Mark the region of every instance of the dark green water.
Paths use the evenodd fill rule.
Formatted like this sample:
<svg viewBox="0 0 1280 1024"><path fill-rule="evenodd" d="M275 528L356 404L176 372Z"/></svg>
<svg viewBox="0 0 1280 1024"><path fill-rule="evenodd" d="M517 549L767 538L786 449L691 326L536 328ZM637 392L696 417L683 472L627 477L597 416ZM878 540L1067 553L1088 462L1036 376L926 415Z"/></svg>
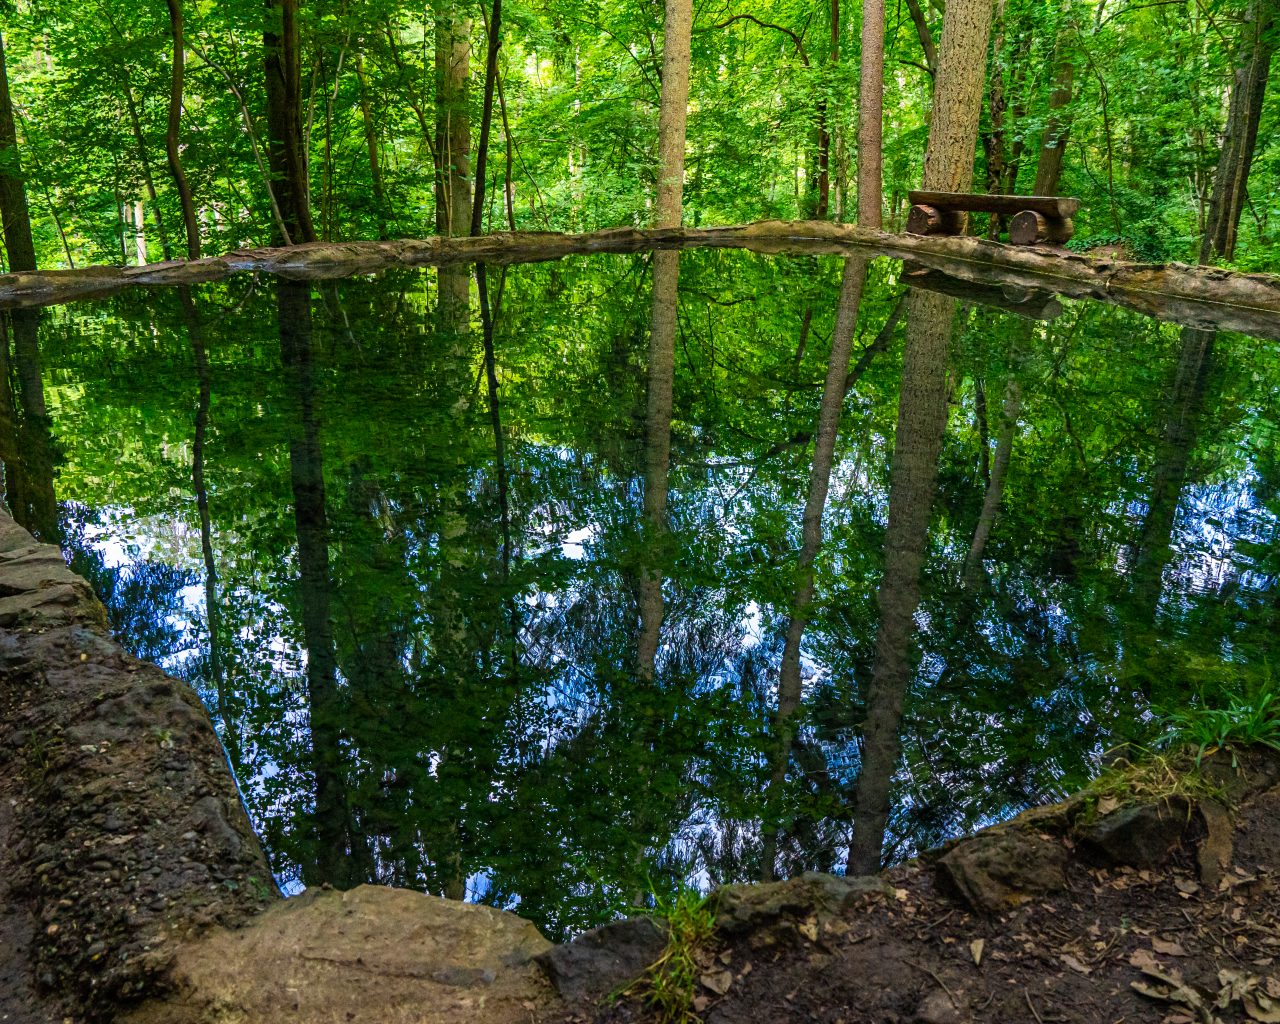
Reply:
<svg viewBox="0 0 1280 1024"><path fill-rule="evenodd" d="M906 318L875 343L905 289L891 260L873 265L854 344L855 377L844 404L813 608L801 651L805 693L784 792L768 794L773 709L840 275L837 259L701 252L682 255L666 533L644 517L650 285L648 257L595 257L488 272L492 356L467 270L423 273L309 284L243 277L190 293L134 292L102 303L6 314L0 432L6 502L25 526L63 545L73 565L97 585L124 645L192 682L208 704L282 884L377 881L515 906L557 937L620 913L647 890L759 877L762 819L781 825L779 871L843 869L875 643ZM931 513L886 858L898 859L1079 786L1115 742L1150 739L1150 705L1187 706L1202 689L1269 680L1280 602L1279 356L1275 342L1188 330L1101 305L1067 303L1057 319L1038 323L986 306L957 306L950 343L948 416ZM663 608L653 679L637 664L644 580L661 579ZM1009 470L981 558L970 553L1005 435Z"/></svg>

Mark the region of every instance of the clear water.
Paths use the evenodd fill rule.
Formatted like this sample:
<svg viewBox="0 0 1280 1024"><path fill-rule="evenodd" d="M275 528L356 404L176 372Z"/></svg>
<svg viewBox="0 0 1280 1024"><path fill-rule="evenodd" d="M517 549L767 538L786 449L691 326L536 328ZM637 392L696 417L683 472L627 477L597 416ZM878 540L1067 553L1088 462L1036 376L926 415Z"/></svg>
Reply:
<svg viewBox="0 0 1280 1024"><path fill-rule="evenodd" d="M840 276L837 258L696 251L682 255L666 530L655 530L645 515L650 257L585 257L490 272L492 383L475 283L466 268L312 284L243 276L188 292L134 291L106 301L6 315L0 445L7 505L96 584L123 644L191 682L206 702L283 885L378 881L513 906L559 937L615 915L654 889L759 877L762 820L781 827L779 870L843 869L875 640L906 325L900 316L882 346L871 346L907 289L899 263L873 264L853 345L857 376L844 403L811 616L801 649L805 699L783 793L769 790L773 710ZM1185 705L1207 684L1257 685L1268 678L1280 605L1277 343L1185 329L1104 305L1066 302L1056 318L1033 321L992 306L956 304L949 359L950 404L930 522L886 858L898 859L1079 786L1114 743L1149 737L1152 704ZM1003 434L1009 435L1008 474L976 577L965 570ZM643 581L661 579L662 619L653 678L637 663ZM1011 428L1002 412L1013 381L1020 404Z"/></svg>

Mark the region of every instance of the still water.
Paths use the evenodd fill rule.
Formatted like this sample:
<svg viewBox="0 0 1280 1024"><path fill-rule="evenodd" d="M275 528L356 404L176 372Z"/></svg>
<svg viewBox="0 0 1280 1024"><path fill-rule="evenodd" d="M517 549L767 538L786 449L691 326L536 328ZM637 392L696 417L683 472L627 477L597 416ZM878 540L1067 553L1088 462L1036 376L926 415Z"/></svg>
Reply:
<svg viewBox="0 0 1280 1024"><path fill-rule="evenodd" d="M189 681L205 699L282 886L378 881L514 907L558 938L620 913L655 890L760 878L765 845L776 845L777 873L844 869L880 620L891 482L922 470L894 464L900 405L918 401L921 369L908 359L910 275L890 259L872 263L862 295L799 656L803 693L782 775L775 718L785 638L805 580L802 523L840 290L840 259L705 251L680 256L671 414L651 408L652 257L593 256L487 271L484 301L468 268L311 283L244 276L186 292L136 291L102 302L6 314L0 371L0 458L7 506L96 585L123 645ZM897 860L1079 786L1117 742L1150 740L1154 710L1193 703L1202 687L1266 682L1280 613L1279 357L1276 342L1162 324L1105 304L1033 302L1017 311L946 299L941 450L925 459L937 485L898 500L928 525L907 555L923 560L919 600L900 646L908 686L883 856Z"/></svg>

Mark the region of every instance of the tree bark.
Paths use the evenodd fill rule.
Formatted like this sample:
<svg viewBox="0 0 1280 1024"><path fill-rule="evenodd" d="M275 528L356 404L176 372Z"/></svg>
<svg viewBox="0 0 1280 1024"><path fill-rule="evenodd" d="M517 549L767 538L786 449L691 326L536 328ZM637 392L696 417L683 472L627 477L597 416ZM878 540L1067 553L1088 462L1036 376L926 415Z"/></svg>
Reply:
<svg viewBox="0 0 1280 1024"><path fill-rule="evenodd" d="M170 96L166 136L166 149L169 169L180 198L189 259L199 259L201 255L200 231L192 192L181 161L180 131L184 91L185 59L184 26L182 0L167 0L173 46Z"/></svg>
<svg viewBox="0 0 1280 1024"><path fill-rule="evenodd" d="M1069 37L1065 28L1059 35L1055 46L1056 68L1054 86L1049 98L1048 116L1038 159L1033 194L1041 196L1057 195L1065 151L1071 129L1071 116L1064 111L1072 104L1074 82L1074 65L1067 53Z"/></svg>
<svg viewBox="0 0 1280 1024"><path fill-rule="evenodd" d="M302 120L299 0L267 0L264 48L268 130L268 159L274 195L288 239L295 243L316 241L316 236L310 212L307 158L303 143ZM277 243L285 243L285 238L277 233Z"/></svg>
<svg viewBox="0 0 1280 1024"><path fill-rule="evenodd" d="M971 190L975 149L985 81L986 55L992 19L992 0L951 0L946 4L927 155L926 153L923 188L932 191L967 192Z"/></svg>
<svg viewBox="0 0 1280 1024"><path fill-rule="evenodd" d="M29 211L17 141L15 120L8 80L3 36L0 32L0 216L10 271L26 272L36 270L36 263Z"/></svg>
<svg viewBox="0 0 1280 1024"><path fill-rule="evenodd" d="M1222 149L1215 174L1206 230L1201 247L1200 262L1208 264L1216 257L1229 260L1234 256L1239 221L1247 195L1247 183L1254 154L1272 57L1276 44L1277 5L1275 0L1252 0L1240 40L1240 64L1234 76Z"/></svg>
<svg viewBox="0 0 1280 1024"><path fill-rule="evenodd" d="M436 126L435 150L436 172L436 224L438 235L467 235L472 213L470 124L468 103L471 19L457 13L453 6L454 0L435 0Z"/></svg>
<svg viewBox="0 0 1280 1024"><path fill-rule="evenodd" d="M983 577L983 560L986 546L999 514L1021 407L1021 394L1019 382L1011 377L1006 385L1001 424L997 436L997 446L987 479L983 504L965 561L963 572L963 584L966 590L975 591Z"/></svg>
<svg viewBox="0 0 1280 1024"><path fill-rule="evenodd" d="M858 141L858 226L879 231L882 225L882 163L884 44L885 21L884 0L863 0L863 12Z"/></svg>

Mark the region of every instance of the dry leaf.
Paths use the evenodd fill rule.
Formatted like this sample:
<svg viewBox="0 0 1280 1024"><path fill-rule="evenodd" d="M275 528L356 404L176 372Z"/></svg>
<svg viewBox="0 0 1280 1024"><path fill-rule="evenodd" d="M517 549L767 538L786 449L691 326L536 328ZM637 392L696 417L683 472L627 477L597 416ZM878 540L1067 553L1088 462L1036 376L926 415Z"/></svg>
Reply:
<svg viewBox="0 0 1280 1024"><path fill-rule="evenodd" d="M1165 940L1158 937L1152 938L1152 946L1155 952L1159 954L1178 957L1183 957L1188 955L1186 950L1175 940Z"/></svg>
<svg viewBox="0 0 1280 1024"><path fill-rule="evenodd" d="M1280 1024L1280 1000L1272 999L1258 990L1243 995L1241 1002L1246 1013L1251 1020L1261 1022L1265 1024Z"/></svg>
<svg viewBox="0 0 1280 1024"><path fill-rule="evenodd" d="M1086 965L1076 957L1069 954L1060 954L1059 959L1068 967L1079 974L1088 975L1092 973L1092 969Z"/></svg>
<svg viewBox="0 0 1280 1024"><path fill-rule="evenodd" d="M815 918L811 917L806 920L797 926L797 930L805 937L812 942L817 940L818 932L818 926Z"/></svg>
<svg viewBox="0 0 1280 1024"><path fill-rule="evenodd" d="M904 888L895 888L894 893L895 899L900 902L905 902L908 898L908 890Z"/></svg>
<svg viewBox="0 0 1280 1024"><path fill-rule="evenodd" d="M969 942L969 950L975 965L980 966L985 945L985 939L979 938Z"/></svg>
<svg viewBox="0 0 1280 1024"><path fill-rule="evenodd" d="M733 973L727 970L708 972L701 975L700 982L704 987L718 996L723 996L729 989L733 981Z"/></svg>
<svg viewBox="0 0 1280 1024"><path fill-rule="evenodd" d="M1099 799L1097 803L1096 810L1098 816L1104 816L1119 808L1119 800L1113 796L1104 796Z"/></svg>
<svg viewBox="0 0 1280 1024"><path fill-rule="evenodd" d="M706 1011L710 1005L711 1001L706 995L700 994L693 999L693 1009L698 1013L702 1013Z"/></svg>
<svg viewBox="0 0 1280 1024"><path fill-rule="evenodd" d="M1143 949L1138 949L1130 956L1128 961L1130 965L1145 972L1150 970L1159 971L1163 970L1163 966L1156 960L1150 951Z"/></svg>
<svg viewBox="0 0 1280 1024"><path fill-rule="evenodd" d="M1185 896L1193 895L1200 890L1199 884L1189 879L1177 878L1174 884L1179 893Z"/></svg>

